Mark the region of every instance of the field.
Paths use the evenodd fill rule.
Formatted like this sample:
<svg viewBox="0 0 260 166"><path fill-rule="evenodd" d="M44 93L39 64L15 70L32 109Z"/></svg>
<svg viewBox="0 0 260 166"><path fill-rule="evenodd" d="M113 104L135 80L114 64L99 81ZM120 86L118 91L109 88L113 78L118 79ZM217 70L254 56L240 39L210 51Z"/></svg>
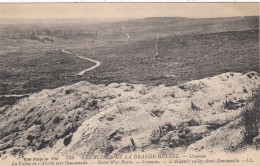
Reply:
<svg viewBox="0 0 260 166"><path fill-rule="evenodd" d="M17 100L17 97L5 97L2 95L11 95L28 94L40 91L44 89L51 89L84 80L97 84L109 84L115 82L139 83L147 85L155 85L164 84L168 86L173 85L177 85L188 81L212 76L223 73L228 71L244 73L250 71L255 71L259 73L259 22L258 17L235 17L233 18L193 19L185 18L149 18L143 19L104 23L64 23L54 24L50 23L32 24L0 24L0 31L0 78L0 106L12 104ZM94 65L92 62L78 58L75 55L83 56L101 62L99 67L80 76L75 74ZM158 55L155 56L155 47L158 36ZM63 48L72 54L62 52Z"/></svg>
<svg viewBox="0 0 260 166"><path fill-rule="evenodd" d="M99 155L107 156L130 154L147 155L151 154L166 155L177 154L191 163L199 158L187 157L191 154L207 154L207 158L212 154L222 153L235 154L249 151L253 154L259 153L260 145L260 137L259 98L260 94L259 57L259 17L243 17L196 19L176 17L170 17L124 20L118 20L103 22L90 22L82 20L42 20L37 23L32 20L10 20L8 24L0 23L0 31L0 134L0 162L11 161L9 157L32 155L38 158L50 155L61 158L65 156L72 156L71 162L80 161L76 157ZM252 156L256 164L260 161ZM138 164L138 159L132 162ZM243 158L236 157L242 162Z"/></svg>

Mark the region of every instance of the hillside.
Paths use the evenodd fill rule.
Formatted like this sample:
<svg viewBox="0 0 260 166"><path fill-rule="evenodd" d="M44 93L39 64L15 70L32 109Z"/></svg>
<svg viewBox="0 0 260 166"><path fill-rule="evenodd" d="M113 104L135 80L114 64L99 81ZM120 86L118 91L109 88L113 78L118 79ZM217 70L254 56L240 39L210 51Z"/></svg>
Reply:
<svg viewBox="0 0 260 166"><path fill-rule="evenodd" d="M86 81L95 84L106 84L127 82L134 84L141 84L152 86L163 84L170 86L176 86L187 81L200 79L217 75L226 72L236 72L245 73L251 71L259 72L259 16L250 17L208 18L197 18L169 17L136 19L132 20L104 23L103 21L95 24L83 20L63 19L62 22L55 20L41 20L45 23L40 23L35 20L23 23L13 19L13 24L0 24L0 72L0 107L11 105L20 99L17 95L36 93L44 89L51 89L75 83L81 81ZM78 56L89 58L101 62L100 67L81 76L75 74L93 66L93 63L77 57ZM153 59L155 52L155 43L158 36L158 57ZM71 53L69 55L61 51L65 49ZM10 95L14 95L11 97L4 97Z"/></svg>
<svg viewBox="0 0 260 166"><path fill-rule="evenodd" d="M114 27L112 28L117 28L122 27L118 30L121 30L131 34L131 36L137 40L141 39L152 38L158 36L172 36L184 34L204 34L220 32L237 31L241 31L253 29L258 29L259 25L259 16L250 16L248 17L237 17L215 18L196 18L174 17L153 17L142 19L131 20L119 22L111 24L112 23L102 24L103 27L109 28Z"/></svg>
<svg viewBox="0 0 260 166"><path fill-rule="evenodd" d="M1 110L0 119L0 148L1 156L32 154L54 154L58 155L73 154L78 156L98 154L115 154L151 152L161 154L172 152L186 153L201 152L212 154L223 152L237 152L245 150L248 145L252 146L252 140L260 131L252 131L253 135L249 138L247 126L244 120L245 116L245 106L249 107L252 102L251 98L260 84L259 79L259 73L251 72L245 74L228 72L216 76L195 80L176 86L149 86L140 84L114 83L107 85L96 85L83 81L70 85L48 90L46 89L22 99L14 105Z"/></svg>

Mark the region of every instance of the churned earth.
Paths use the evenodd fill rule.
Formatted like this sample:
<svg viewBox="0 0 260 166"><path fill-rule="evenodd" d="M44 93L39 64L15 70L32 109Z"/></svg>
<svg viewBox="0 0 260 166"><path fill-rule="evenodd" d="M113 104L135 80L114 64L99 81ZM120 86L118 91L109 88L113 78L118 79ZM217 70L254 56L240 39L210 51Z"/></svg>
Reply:
<svg viewBox="0 0 260 166"><path fill-rule="evenodd" d="M46 89L22 99L11 107L1 108L0 121L0 150L1 156L34 154L36 155L53 154L57 155L72 154L79 156L98 154L119 154L151 152L161 154L166 154L172 152L188 153L201 152L212 154L223 152L237 152L246 149L247 131L243 116L246 109L252 105L252 98L260 83L260 78L258 72L240 73L227 72L216 76L192 81L176 86L151 86L139 84L113 83L106 86L102 84L98 85L83 81L74 84L53 89Z"/></svg>

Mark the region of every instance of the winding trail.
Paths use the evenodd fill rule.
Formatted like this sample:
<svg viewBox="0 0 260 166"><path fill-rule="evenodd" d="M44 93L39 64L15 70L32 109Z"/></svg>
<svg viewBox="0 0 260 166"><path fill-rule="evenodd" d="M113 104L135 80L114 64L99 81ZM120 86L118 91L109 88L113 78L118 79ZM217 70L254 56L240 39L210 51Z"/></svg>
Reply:
<svg viewBox="0 0 260 166"><path fill-rule="evenodd" d="M75 55L76 57L90 61L95 63L95 65L91 67L76 74L77 75L83 75L87 72L92 70L100 66L101 64L101 62L88 58L82 56L76 55ZM22 97L32 95L30 94L22 94L20 95L0 95L0 97L7 97L5 98L14 97ZM64 49L61 50L61 51L67 54L71 54L70 55L72 54ZM123 34L125 34L127 38L124 39L126 40L130 38L129 34L125 33Z"/></svg>
<svg viewBox="0 0 260 166"><path fill-rule="evenodd" d="M95 65L91 67L76 74L77 75L83 75L87 72L92 70L98 67L98 65L99 67L101 63L98 61L96 61L92 59L77 55L76 56L76 57L90 61L96 63ZM13 97L22 97L32 95L30 94L25 94L17 95L13 94L15 95L0 95L0 97L10 98ZM61 51L67 54L71 54L70 55L72 54L64 49L61 50Z"/></svg>
<svg viewBox="0 0 260 166"><path fill-rule="evenodd" d="M95 65L91 67L76 74L77 75L83 75L87 72L92 70L98 67L98 65L99 67L101 63L98 61L92 59L77 55L75 55L76 57L90 61L95 63ZM61 50L61 51L68 54L72 54L64 49Z"/></svg>
<svg viewBox="0 0 260 166"><path fill-rule="evenodd" d="M125 33L124 34L128 37L124 39L129 39L130 38L129 34Z"/></svg>

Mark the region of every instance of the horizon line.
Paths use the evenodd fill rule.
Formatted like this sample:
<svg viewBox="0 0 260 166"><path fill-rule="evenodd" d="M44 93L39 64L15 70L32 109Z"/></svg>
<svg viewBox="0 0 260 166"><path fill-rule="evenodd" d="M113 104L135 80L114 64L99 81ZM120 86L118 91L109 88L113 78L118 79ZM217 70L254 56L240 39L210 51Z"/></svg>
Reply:
<svg viewBox="0 0 260 166"><path fill-rule="evenodd" d="M155 18L183 18L198 19L202 19L213 18L211 19L218 18L229 18L246 17L260 17L260 13L259 15L246 15L234 16L230 16L214 17L192 17L176 16L159 16L143 17L102 17L91 17L87 18L81 17L59 17L55 18L51 17L36 18L16 17L9 17L11 18L5 17L0 18L1 19L100 19L98 20L103 19L138 19Z"/></svg>

